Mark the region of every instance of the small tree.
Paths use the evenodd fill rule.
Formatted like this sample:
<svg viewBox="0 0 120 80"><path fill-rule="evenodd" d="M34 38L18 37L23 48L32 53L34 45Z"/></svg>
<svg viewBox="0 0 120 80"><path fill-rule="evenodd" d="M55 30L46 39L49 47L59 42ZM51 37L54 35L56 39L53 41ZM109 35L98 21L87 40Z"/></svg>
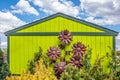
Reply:
<svg viewBox="0 0 120 80"><path fill-rule="evenodd" d="M5 76L9 76L10 74L9 68L8 64L4 62L4 55L2 54L4 54L1 49L0 47L0 79L3 80L7 77Z"/></svg>

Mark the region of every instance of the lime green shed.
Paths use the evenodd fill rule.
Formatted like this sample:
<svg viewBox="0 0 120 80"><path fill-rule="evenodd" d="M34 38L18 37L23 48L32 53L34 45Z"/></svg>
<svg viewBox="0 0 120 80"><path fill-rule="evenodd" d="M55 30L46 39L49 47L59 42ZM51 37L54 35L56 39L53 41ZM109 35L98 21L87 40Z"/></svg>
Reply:
<svg viewBox="0 0 120 80"><path fill-rule="evenodd" d="M9 31L5 33L8 39L8 61L10 66L10 70L12 74L18 74L20 73L27 68L28 60L32 59L34 55L34 53L38 51L39 50L39 46L43 49L43 53L46 53L46 50L51 46L56 46L59 42L58 37L58 33L63 30L67 29L68 30L72 33L73 39L71 45L74 43L79 41L88 46L91 48L92 48L92 61L94 62L98 55L101 56L105 55L108 52L110 52L110 50L108 47L108 46L112 48L113 49L115 49L115 37L118 33L109 29L105 28L95 24L78 19L62 13L57 13L39 20L33 22L17 28Z"/></svg>

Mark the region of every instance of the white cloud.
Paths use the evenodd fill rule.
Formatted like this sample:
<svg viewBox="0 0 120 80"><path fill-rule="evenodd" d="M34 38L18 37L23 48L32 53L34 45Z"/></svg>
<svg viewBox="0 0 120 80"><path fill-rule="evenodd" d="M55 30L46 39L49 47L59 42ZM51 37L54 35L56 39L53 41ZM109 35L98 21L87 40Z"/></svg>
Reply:
<svg viewBox="0 0 120 80"><path fill-rule="evenodd" d="M116 49L119 50L120 50L120 32L116 38Z"/></svg>
<svg viewBox="0 0 120 80"><path fill-rule="evenodd" d="M91 17L86 18L85 20L93 23L100 24L111 24L112 26L113 22L113 21L109 19L106 18L96 19L95 18L91 16Z"/></svg>
<svg viewBox="0 0 120 80"><path fill-rule="evenodd" d="M1 12L0 10L0 32L2 33L9 30L20 26L24 24L25 24L25 22L21 20L12 14L13 13L7 12Z"/></svg>
<svg viewBox="0 0 120 80"><path fill-rule="evenodd" d="M28 0L34 3L33 4L39 7L41 11L45 12L50 14L58 12L62 12L73 16L78 16L79 14L79 7L74 5L72 1L68 0L70 1L66 0Z"/></svg>
<svg viewBox="0 0 120 80"><path fill-rule="evenodd" d="M7 48L7 42L1 42L1 48Z"/></svg>
<svg viewBox="0 0 120 80"><path fill-rule="evenodd" d="M119 39L120 41L120 32L116 38L117 39Z"/></svg>
<svg viewBox="0 0 120 80"><path fill-rule="evenodd" d="M120 0L80 0L81 4L80 6L82 10L85 10L88 15L89 16L86 20L99 24L112 24L113 25L120 24L120 20L119 22L120 18ZM101 16L104 18L100 19L96 19L90 17L96 17L97 16Z"/></svg>
<svg viewBox="0 0 120 80"><path fill-rule="evenodd" d="M38 16L39 14L39 13L35 8L31 6L29 2L26 0L19 0L19 1L15 6L11 6L11 8L14 10L10 11L14 13L25 14L23 13L32 14Z"/></svg>
<svg viewBox="0 0 120 80"><path fill-rule="evenodd" d="M7 42L3 42L6 41L6 35L5 37L4 32L12 29L20 26L25 24L25 22L21 20L12 14L13 13L7 12L1 12L0 10L0 36L2 43L1 41L1 46L2 48L6 48L7 46Z"/></svg>

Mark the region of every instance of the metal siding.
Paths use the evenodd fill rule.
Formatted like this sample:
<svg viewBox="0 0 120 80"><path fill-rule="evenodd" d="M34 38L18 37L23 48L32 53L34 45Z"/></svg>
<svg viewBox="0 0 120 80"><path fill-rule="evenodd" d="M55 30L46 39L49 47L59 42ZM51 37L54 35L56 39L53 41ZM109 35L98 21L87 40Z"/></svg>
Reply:
<svg viewBox="0 0 120 80"><path fill-rule="evenodd" d="M51 46L57 46L58 42L59 44L58 36L10 36L10 69L13 74L16 74L20 73L27 68L28 60L32 59L34 55L34 53L38 51L40 46L41 47L42 47L44 55L46 53L47 49ZM92 48L92 58L91 62L94 63L95 59L97 58L98 54L101 56L105 55L107 53L105 52L110 52L110 49L108 49L108 46L113 47L113 41L112 36L73 36L73 40L69 47L66 49L70 49L71 51L71 45L72 47L73 43L80 41L81 42L87 46L89 45L90 48ZM106 62L102 63L105 64L106 64Z"/></svg>
<svg viewBox="0 0 120 80"><path fill-rule="evenodd" d="M69 31L74 32L104 32L104 31L94 28L91 27L84 24L79 23L65 18L61 17L58 17L54 18L50 20L40 23L25 29L18 31L19 32L60 32L62 30L69 29Z"/></svg>

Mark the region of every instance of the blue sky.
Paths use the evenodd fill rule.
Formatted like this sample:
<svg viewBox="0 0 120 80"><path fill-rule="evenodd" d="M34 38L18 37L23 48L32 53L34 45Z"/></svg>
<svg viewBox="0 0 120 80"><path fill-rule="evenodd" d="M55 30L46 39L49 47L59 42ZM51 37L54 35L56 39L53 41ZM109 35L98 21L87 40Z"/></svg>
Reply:
<svg viewBox="0 0 120 80"><path fill-rule="evenodd" d="M69 15L85 20L93 23L98 24L104 27L114 30L118 32L120 32L120 7L120 1L118 0L4 0L0 0L0 36L2 40L2 46L5 47L6 45L6 38L3 33L6 31L10 30L25 24L33 21L37 19L40 19L44 17L58 12L62 12ZM116 39L117 43L117 48L119 48L120 42L120 37L119 35Z"/></svg>

